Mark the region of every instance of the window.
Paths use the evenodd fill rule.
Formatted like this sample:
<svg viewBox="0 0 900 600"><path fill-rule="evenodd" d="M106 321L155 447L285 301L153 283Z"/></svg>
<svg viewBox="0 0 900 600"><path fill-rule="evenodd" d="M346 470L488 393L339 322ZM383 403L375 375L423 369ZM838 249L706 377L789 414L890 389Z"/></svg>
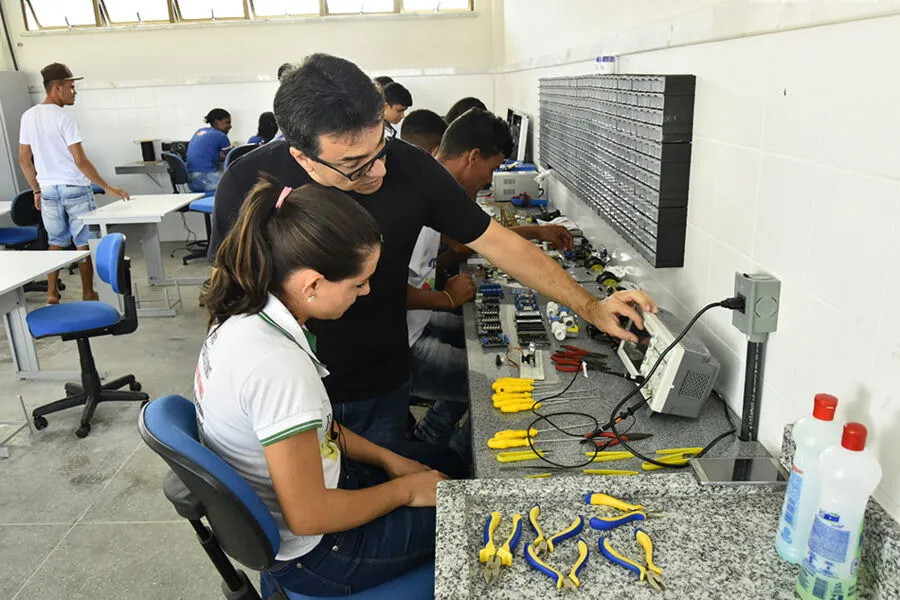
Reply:
<svg viewBox="0 0 900 600"><path fill-rule="evenodd" d="M283 17L298 16L319 15L320 11L320 5L319 0L251 0L251 7L255 16L260 17Z"/></svg>
<svg viewBox="0 0 900 600"><path fill-rule="evenodd" d="M245 18L244 4L243 0L177 0L176 6L182 20L203 20L237 18Z"/></svg>
<svg viewBox="0 0 900 600"><path fill-rule="evenodd" d="M461 11L471 10L470 0L403 0L401 9L405 12L438 12Z"/></svg>
<svg viewBox="0 0 900 600"><path fill-rule="evenodd" d="M29 29L66 27L73 26L97 26L97 21L94 9L94 3L90 0L25 0L26 23Z"/></svg>
<svg viewBox="0 0 900 600"><path fill-rule="evenodd" d="M101 9L109 23L113 25L120 24L162 22L169 22L168 2L164 0L101 0Z"/></svg>
<svg viewBox="0 0 900 600"><path fill-rule="evenodd" d="M327 0L327 10L328 14L348 14L371 13L389 13L394 12L394 4L393 0Z"/></svg>
<svg viewBox="0 0 900 600"><path fill-rule="evenodd" d="M368 14L435 13L474 11L474 0L20 0L24 19L28 30L63 29L70 27L107 27L120 25L137 26L163 23L200 22L265 18Z"/></svg>

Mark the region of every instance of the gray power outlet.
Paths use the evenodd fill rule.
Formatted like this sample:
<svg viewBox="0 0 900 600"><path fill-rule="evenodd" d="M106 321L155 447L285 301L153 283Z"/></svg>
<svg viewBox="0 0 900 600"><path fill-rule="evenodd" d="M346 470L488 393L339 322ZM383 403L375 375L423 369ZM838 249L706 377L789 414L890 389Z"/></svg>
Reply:
<svg viewBox="0 0 900 600"><path fill-rule="evenodd" d="M769 333L776 331L780 300L780 281L768 275L760 274L748 274L736 272L734 295L745 299L745 307L743 311L732 311L732 323L737 329L746 334L750 342L761 342L765 341Z"/></svg>

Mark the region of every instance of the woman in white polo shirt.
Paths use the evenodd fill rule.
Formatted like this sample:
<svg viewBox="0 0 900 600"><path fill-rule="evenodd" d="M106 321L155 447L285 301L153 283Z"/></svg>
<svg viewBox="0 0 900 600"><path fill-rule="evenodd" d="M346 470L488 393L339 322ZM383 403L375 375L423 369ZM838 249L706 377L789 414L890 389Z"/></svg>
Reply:
<svg viewBox="0 0 900 600"><path fill-rule="evenodd" d="M279 526L282 542L272 574L285 589L311 595L346 595L388 581L428 561L434 554L435 504L436 485L445 475L460 470L450 453L412 442L398 444L397 452L373 444L336 423L321 379L328 371L315 357L315 340L303 326L307 319L338 319L369 287L368 280L374 271L381 252L381 236L374 220L357 202L336 189L309 184L293 191L266 179L254 188L217 254L215 271L203 301L210 312L210 332L202 348L195 375L195 396L203 442L221 456L249 482L271 510Z"/></svg>

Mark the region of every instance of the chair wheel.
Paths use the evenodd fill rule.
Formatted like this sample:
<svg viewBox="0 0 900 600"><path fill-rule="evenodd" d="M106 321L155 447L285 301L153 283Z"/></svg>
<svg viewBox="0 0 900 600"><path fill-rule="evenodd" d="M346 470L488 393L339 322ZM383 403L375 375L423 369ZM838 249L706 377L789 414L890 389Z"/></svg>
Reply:
<svg viewBox="0 0 900 600"><path fill-rule="evenodd" d="M48 426L48 422L46 418L42 416L33 416L33 422L35 429L40 430L44 429Z"/></svg>
<svg viewBox="0 0 900 600"><path fill-rule="evenodd" d="M138 392L142 390L142 385L138 382L133 382L129 384L129 390L134 392Z"/></svg>
<svg viewBox="0 0 900 600"><path fill-rule="evenodd" d="M76 436L79 438L83 438L87 437L91 430L91 424L86 424L79 427L76 431Z"/></svg>
<svg viewBox="0 0 900 600"><path fill-rule="evenodd" d="M67 397L76 395L81 392L77 385L70 384L66 383L64 387L65 391Z"/></svg>

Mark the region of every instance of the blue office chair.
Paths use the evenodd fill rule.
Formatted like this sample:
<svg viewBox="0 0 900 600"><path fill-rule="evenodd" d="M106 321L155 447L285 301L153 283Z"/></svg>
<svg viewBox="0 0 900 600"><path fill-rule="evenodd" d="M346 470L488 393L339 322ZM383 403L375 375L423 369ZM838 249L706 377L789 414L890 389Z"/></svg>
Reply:
<svg viewBox="0 0 900 600"><path fill-rule="evenodd" d="M244 144L232 148L227 154L224 163L224 168L227 169L233 162L259 147L260 147L260 144Z"/></svg>
<svg viewBox="0 0 900 600"><path fill-rule="evenodd" d="M46 415L77 406L84 406L80 426L75 433L81 439L89 435L93 415L98 403L109 401L130 401L147 402L150 396L140 391L142 385L130 374L102 384L91 351L89 339L96 336L130 334L136 330L138 323L135 299L131 289L130 260L125 255L125 235L115 232L102 238L96 249L96 269L101 280L111 285L114 291L124 297L125 314L121 316L117 308L99 301L73 302L42 307L27 314L26 321L32 336L38 339L53 336L60 336L63 341L76 340L81 366L81 385L68 383L64 386L68 397L34 409L32 415L35 428L40 430L48 426ZM129 391L119 391L125 385L129 386Z"/></svg>
<svg viewBox="0 0 900 600"><path fill-rule="evenodd" d="M184 249L188 249L188 254L183 259L183 265L187 265L189 261L199 258L207 258L208 241L211 236L211 217L215 191L205 192L205 196L192 202L180 212L193 211L203 213L206 236L206 240L200 240L186 243ZM181 193L193 191L197 192L200 190L191 190L189 177L186 164L180 155L170 152L162 152L161 156L166 161L174 193Z"/></svg>
<svg viewBox="0 0 900 600"><path fill-rule="evenodd" d="M205 551L223 579L222 590L227 600L260 600L260 596L243 571L235 569L228 556L250 569L263 571L261 579L262 598L270 600L323 600L318 598L281 590L265 570L273 566L280 544L279 530L269 510L249 484L228 464L199 441L195 407L189 400L177 395L166 395L148 404L142 409L139 419L139 430L144 442L172 468L164 481L164 493L180 515L191 523ZM430 563L395 580L349 596L356 600L395 600L399 598L423 599L433 597L434 565ZM205 516L209 527L201 521Z"/></svg>

